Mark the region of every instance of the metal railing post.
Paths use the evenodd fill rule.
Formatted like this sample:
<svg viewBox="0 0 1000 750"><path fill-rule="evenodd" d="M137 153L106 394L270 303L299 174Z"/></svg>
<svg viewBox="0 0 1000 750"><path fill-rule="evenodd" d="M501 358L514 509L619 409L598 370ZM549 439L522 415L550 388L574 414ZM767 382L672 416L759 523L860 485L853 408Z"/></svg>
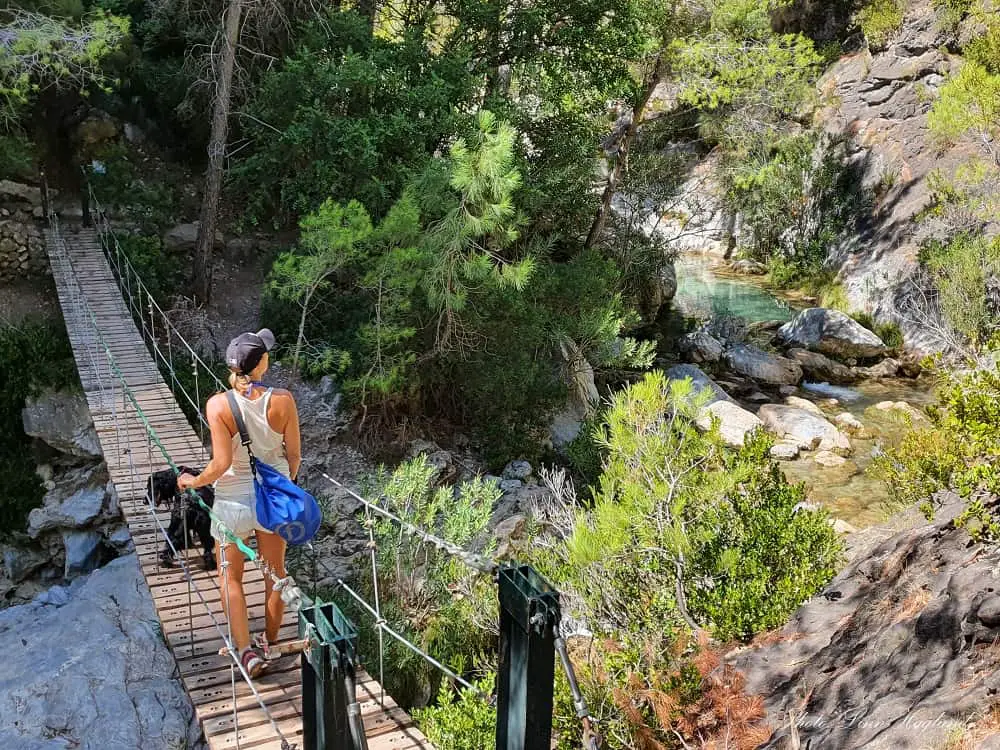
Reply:
<svg viewBox="0 0 1000 750"><path fill-rule="evenodd" d="M354 686L356 648L358 636L356 629L335 604L317 600L314 606L299 608L298 633L300 639L307 639L311 642L301 657L303 696L303 750L358 750L351 729L351 715L359 710L355 694L348 695L348 686Z"/></svg>
<svg viewBox="0 0 1000 750"><path fill-rule="evenodd" d="M496 744L497 750L549 750L551 743L555 657L555 630L560 619L559 593L529 565L511 565L500 568L498 575L498 590L500 609L500 668L498 678L498 706Z"/></svg>

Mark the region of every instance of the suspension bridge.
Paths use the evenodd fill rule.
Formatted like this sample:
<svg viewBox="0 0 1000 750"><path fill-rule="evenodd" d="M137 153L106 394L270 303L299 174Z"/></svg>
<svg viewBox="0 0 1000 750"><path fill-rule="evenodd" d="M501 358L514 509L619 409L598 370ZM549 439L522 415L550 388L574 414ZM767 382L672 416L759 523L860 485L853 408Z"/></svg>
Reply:
<svg viewBox="0 0 1000 750"><path fill-rule="evenodd" d="M171 511L155 507L146 490L151 473L183 465L203 467L208 460L202 396L226 388L155 300L120 245L100 204L91 194L97 228L65 228L49 210L46 246L64 319L94 424L163 632L210 748L253 748L257 750L413 750L432 747L407 714L384 692L384 638L393 638L444 673L455 684L479 692L473 685L396 631L380 614L374 536L371 541L372 602L340 578L337 586L372 618L379 640L378 681L363 669L357 649L357 631L334 604L307 596L290 576L279 579L258 557L254 548L232 536L249 563L243 578L252 632L262 632L265 579L279 590L287 605L271 670L252 681L239 663L223 609L215 571L202 570L199 549L175 549L167 531ZM501 625L497 736L497 750L548 750L550 741L555 653L566 671L582 728L582 747L595 750L599 744L559 632L558 595L528 567L501 567L419 528L403 528L497 581ZM370 521L373 512L405 527L408 523L341 485L362 504ZM165 544L172 548L179 567L163 568L159 555Z"/></svg>

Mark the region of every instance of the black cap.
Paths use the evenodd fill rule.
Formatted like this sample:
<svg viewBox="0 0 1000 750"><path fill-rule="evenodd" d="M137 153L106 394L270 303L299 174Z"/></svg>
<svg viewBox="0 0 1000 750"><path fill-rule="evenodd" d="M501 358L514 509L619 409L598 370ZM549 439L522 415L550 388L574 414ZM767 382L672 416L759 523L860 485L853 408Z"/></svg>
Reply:
<svg viewBox="0 0 1000 750"><path fill-rule="evenodd" d="M229 367L240 374L249 374L259 363L265 353L270 351L275 345L275 339L273 333L265 327L256 333L242 333L230 342L226 351L226 362Z"/></svg>

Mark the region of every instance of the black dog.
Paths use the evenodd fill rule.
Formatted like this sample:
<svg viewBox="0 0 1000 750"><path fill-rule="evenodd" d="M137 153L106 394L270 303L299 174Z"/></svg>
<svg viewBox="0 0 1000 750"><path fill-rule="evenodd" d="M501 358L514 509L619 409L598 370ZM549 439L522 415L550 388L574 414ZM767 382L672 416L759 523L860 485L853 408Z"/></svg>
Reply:
<svg viewBox="0 0 1000 750"><path fill-rule="evenodd" d="M149 477L147 488L147 501L152 501L156 508L163 504L169 504L171 512L171 520L167 533L174 548L178 550L191 548L193 539L196 535L203 549L203 565L205 570L213 570L217 567L214 552L214 540L210 534L211 520L207 512L201 505L177 489L177 474L171 468L153 474ZM160 554L160 563L165 567L174 567L175 559L169 543L165 543L164 547ZM195 491L208 507L214 506L214 490L210 487L201 487ZM202 470L183 466L178 466L179 471L197 476ZM185 519L187 530L192 539L185 539Z"/></svg>

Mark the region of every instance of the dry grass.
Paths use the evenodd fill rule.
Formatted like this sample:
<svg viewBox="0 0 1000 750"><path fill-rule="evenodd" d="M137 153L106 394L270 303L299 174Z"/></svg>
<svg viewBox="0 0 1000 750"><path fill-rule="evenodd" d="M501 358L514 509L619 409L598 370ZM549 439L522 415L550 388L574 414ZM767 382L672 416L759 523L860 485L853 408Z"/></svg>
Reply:
<svg viewBox="0 0 1000 750"><path fill-rule="evenodd" d="M895 624L911 618L921 613L931 600L931 593L927 590L922 588L909 594L900 604L892 623Z"/></svg>
<svg viewBox="0 0 1000 750"><path fill-rule="evenodd" d="M946 741L943 750L976 750L985 738L1000 732L1000 704L995 704L980 717L975 717L968 723L964 729L959 729L953 732Z"/></svg>

